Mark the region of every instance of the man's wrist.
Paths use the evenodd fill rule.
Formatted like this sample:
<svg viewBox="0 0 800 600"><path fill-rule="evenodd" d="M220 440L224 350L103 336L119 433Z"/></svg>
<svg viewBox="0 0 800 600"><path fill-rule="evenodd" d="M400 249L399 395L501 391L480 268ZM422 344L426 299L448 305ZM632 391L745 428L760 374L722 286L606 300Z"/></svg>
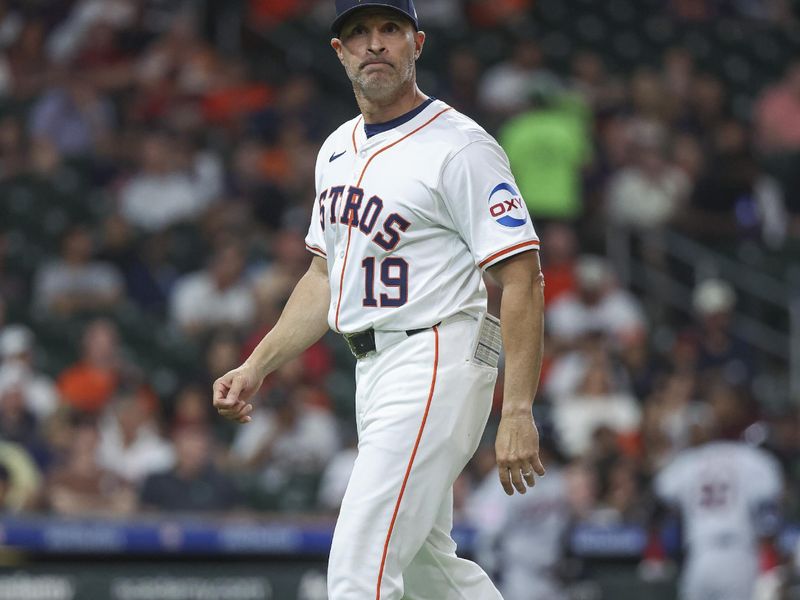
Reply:
<svg viewBox="0 0 800 600"><path fill-rule="evenodd" d="M266 363L255 358L251 356L243 363L242 367L255 373L256 377L263 379L266 375L267 371L267 367Z"/></svg>
<svg viewBox="0 0 800 600"><path fill-rule="evenodd" d="M526 417L532 417L532 403L528 401L520 402L510 402L504 400L501 412L501 417L517 418Z"/></svg>

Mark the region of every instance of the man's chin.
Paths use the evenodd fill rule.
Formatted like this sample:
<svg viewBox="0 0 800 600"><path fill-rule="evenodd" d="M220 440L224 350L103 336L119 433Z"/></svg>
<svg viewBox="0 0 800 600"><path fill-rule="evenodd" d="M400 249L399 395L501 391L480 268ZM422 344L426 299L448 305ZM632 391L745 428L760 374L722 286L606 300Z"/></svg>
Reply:
<svg viewBox="0 0 800 600"><path fill-rule="evenodd" d="M368 95L382 96L391 95L398 87L397 82L386 74L380 73L375 73L365 77L360 78L360 86L364 93Z"/></svg>
<svg viewBox="0 0 800 600"><path fill-rule="evenodd" d="M373 81L390 81L394 79L392 72L387 69L382 68L380 69L371 69L367 71L363 71L361 74L361 79L366 82Z"/></svg>

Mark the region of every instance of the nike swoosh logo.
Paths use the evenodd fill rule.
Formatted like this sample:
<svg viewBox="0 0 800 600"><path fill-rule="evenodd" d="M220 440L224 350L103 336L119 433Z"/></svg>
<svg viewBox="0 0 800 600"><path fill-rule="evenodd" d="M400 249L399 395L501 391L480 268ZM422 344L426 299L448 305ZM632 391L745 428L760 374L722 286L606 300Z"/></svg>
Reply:
<svg viewBox="0 0 800 600"><path fill-rule="evenodd" d="M337 159L346 154L346 151L344 151L338 154L335 154L337 153L332 154L329 160L329 162L332 162Z"/></svg>

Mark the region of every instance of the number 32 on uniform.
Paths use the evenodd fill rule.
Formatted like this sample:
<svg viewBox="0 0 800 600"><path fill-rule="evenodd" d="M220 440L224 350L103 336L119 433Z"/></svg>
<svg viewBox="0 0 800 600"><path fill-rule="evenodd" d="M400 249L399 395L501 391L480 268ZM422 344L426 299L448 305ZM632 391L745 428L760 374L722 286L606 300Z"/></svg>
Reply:
<svg viewBox="0 0 800 600"><path fill-rule="evenodd" d="M362 303L364 307L399 307L404 305L408 298L408 264L403 258L395 257L386 257L380 263L380 281L386 290L393 293L380 292L378 299L375 295L376 257L368 257L363 259L361 265L364 270L365 284L365 293Z"/></svg>

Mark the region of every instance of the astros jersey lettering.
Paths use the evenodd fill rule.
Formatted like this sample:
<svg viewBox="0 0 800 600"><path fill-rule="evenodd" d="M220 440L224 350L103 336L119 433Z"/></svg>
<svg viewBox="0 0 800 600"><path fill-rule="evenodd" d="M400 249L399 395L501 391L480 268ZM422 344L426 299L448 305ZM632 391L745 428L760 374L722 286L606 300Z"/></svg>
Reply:
<svg viewBox="0 0 800 600"><path fill-rule="evenodd" d="M436 99L405 123L367 138L362 116L340 126L323 144L316 165L316 200L306 243L310 252L327 259L331 292L328 322L335 331L349 333L370 329L398 331L427 327L459 312L478 316L486 310L486 292L480 272L514 254L538 248L538 239L502 149L478 124Z"/></svg>

